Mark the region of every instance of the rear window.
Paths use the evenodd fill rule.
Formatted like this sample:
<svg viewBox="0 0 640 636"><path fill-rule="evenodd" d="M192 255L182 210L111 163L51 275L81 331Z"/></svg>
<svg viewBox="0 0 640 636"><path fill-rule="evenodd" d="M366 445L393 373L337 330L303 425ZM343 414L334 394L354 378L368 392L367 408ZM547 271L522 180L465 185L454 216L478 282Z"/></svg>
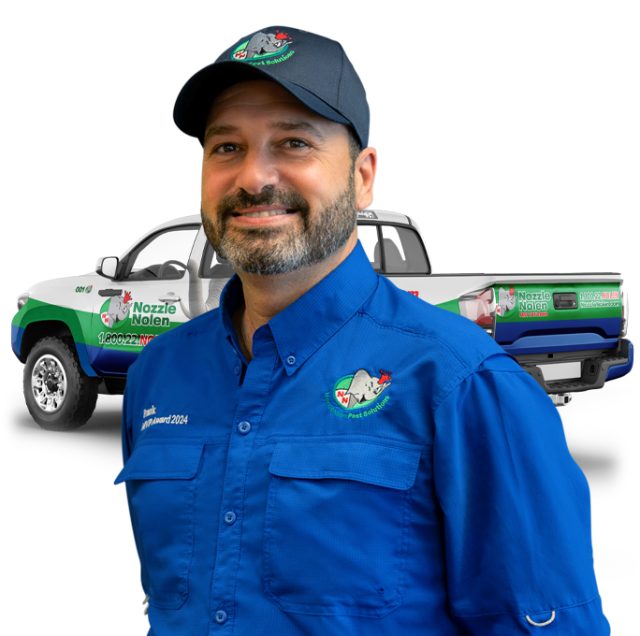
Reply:
<svg viewBox="0 0 640 636"><path fill-rule="evenodd" d="M369 224L361 223L358 227L358 235L360 240L372 266L375 270L388 275L406 275L429 274L429 267L425 250L419 235L414 229L403 226Z"/></svg>

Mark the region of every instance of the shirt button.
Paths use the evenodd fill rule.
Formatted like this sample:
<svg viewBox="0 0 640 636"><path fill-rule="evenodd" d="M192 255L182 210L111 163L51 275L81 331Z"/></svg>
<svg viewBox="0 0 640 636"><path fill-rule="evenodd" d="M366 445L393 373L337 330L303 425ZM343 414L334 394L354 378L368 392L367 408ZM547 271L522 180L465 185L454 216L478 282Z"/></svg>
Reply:
<svg viewBox="0 0 640 636"><path fill-rule="evenodd" d="M215 614L215 621L219 624L223 624L227 619L228 618L227 613L223 610L217 610Z"/></svg>
<svg viewBox="0 0 640 636"><path fill-rule="evenodd" d="M289 355L286 359L287 364L291 366L295 365L296 361L296 357L293 355Z"/></svg>
<svg viewBox="0 0 640 636"><path fill-rule="evenodd" d="M234 371L233 369L235 375L239 375L241 371L241 368L239 364L234 367Z"/></svg>
<svg viewBox="0 0 640 636"><path fill-rule="evenodd" d="M224 520L226 524L231 525L235 522L236 518L236 514L232 511L227 511L224 516Z"/></svg>
<svg viewBox="0 0 640 636"><path fill-rule="evenodd" d="M238 430L241 434L245 435L251 430L251 426L250 422L246 421L241 421L238 425Z"/></svg>

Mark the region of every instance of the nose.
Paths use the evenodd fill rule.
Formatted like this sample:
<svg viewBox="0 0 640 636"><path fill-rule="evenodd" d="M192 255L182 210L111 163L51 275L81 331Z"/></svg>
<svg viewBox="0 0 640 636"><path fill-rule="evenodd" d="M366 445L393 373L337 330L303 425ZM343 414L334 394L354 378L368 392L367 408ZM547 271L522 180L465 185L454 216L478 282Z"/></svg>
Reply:
<svg viewBox="0 0 640 636"><path fill-rule="evenodd" d="M273 158L266 149L258 148L253 148L248 150L239 165L235 184L238 189L244 189L248 194L257 195L261 193L265 187L275 187L278 183L279 177L277 167Z"/></svg>

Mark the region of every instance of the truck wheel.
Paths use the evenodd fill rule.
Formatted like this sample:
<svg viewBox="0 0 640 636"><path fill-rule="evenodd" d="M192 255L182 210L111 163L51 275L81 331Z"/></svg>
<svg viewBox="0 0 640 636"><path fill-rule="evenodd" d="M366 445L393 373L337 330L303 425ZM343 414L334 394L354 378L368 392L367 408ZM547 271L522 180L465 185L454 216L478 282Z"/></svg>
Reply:
<svg viewBox="0 0 640 636"><path fill-rule="evenodd" d="M96 404L99 381L84 374L72 348L61 339L56 337L45 337L37 342L30 351L25 364L23 379L23 391L28 410L36 422L44 429L60 431L75 429L85 424L93 412Z"/></svg>

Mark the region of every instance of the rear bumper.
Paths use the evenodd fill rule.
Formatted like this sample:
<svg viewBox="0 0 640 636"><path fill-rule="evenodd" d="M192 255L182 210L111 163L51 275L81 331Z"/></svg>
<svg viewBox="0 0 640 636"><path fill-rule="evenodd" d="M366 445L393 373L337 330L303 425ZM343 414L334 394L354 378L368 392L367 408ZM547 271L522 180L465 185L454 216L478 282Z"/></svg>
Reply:
<svg viewBox="0 0 640 636"><path fill-rule="evenodd" d="M633 344L628 340L622 338L614 348L595 350L593 349L542 354L543 353L519 355L514 356L525 371L532 375L547 393L551 394L577 392L600 388L608 381L624 376L630 371L633 365ZM580 377L549 381L545 379L539 365L545 365L567 362L579 362L581 371Z"/></svg>

